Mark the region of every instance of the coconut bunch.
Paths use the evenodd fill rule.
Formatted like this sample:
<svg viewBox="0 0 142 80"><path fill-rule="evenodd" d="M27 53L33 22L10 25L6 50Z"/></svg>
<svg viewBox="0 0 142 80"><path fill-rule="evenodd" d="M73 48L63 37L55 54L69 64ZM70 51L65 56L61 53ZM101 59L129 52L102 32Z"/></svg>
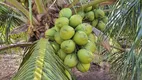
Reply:
<svg viewBox="0 0 142 80"><path fill-rule="evenodd" d="M88 71L90 67L90 63L92 62L94 58L94 54L96 50L96 46L95 44L96 40L95 36L92 32L92 28L94 28L89 23L83 22L83 20L84 17L80 16L82 15L76 14L73 15L71 9L69 8L64 8L59 12L59 16L55 21L55 26L49 29L45 32L45 38L48 38L51 42L52 46L54 49L59 58L61 59L68 68L72 68L76 67L79 71L84 72Z"/></svg>
<svg viewBox="0 0 142 80"><path fill-rule="evenodd" d="M87 21L89 23L94 27L95 27L100 30L103 31L104 31L106 27L106 23L108 22L108 17L106 16L104 11L103 10L96 7L93 8L92 6L88 7L85 9L83 10L85 11L81 11L77 13L83 17L83 21Z"/></svg>

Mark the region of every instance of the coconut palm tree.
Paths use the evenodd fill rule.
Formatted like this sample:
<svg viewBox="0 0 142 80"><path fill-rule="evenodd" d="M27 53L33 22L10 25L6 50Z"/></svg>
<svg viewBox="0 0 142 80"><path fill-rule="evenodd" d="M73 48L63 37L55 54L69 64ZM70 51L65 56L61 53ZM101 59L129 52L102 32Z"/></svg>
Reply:
<svg viewBox="0 0 142 80"><path fill-rule="evenodd" d="M142 19L142 1L140 0L117 0L114 5L110 5L113 0L109 0L109 2L104 2L108 0L96 0L92 1L88 0L73 0L75 1L69 0L3 0L1 1L0 2L0 36L1 36L0 40L0 44L4 45L6 44L10 44L17 43L15 44L0 48L0 50L6 50L10 48L17 47L25 47L24 56L23 60L17 73L13 78L13 80L23 80L27 79L28 80L35 79L39 80L42 79L46 79L59 80L57 79L66 80L71 79L72 77L70 72L69 69L64 66L62 61L56 56L54 51L50 43L51 42L46 39L44 39L44 32L48 29L54 26L54 19L58 17L58 13L61 8L66 7L72 8L72 9L75 14L77 10L78 11L81 10L89 6L95 5L100 3L103 2L102 5L105 5L109 3L109 5L101 8L106 8L106 7L110 10L108 11L109 15L109 22L107 23L107 27L105 31L104 30L103 35L107 36L108 39L110 43L111 50L106 51L107 57L107 61L111 63L112 67L111 69L117 76L118 74L118 80L138 80L142 79L142 72L141 74L142 69L141 46L141 39L142 33L141 35ZM67 70L69 73L63 71ZM79 8L77 7L80 6Z"/></svg>

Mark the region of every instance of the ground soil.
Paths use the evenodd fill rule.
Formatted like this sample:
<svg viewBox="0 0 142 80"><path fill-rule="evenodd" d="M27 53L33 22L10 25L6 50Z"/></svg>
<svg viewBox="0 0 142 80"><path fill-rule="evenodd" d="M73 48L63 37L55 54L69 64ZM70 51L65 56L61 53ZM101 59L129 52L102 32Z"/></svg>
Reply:
<svg viewBox="0 0 142 80"><path fill-rule="evenodd" d="M6 54L0 54L0 80L10 80L14 75L17 71L21 61L22 57L22 55L16 54L8 54L4 53ZM99 66L95 64L92 64L90 70L88 72L84 73L82 73L80 72L75 69L73 69L73 72L77 79L78 80L113 80L113 79L110 74L108 70L109 70L108 68L110 67L106 66L105 67L105 68Z"/></svg>
<svg viewBox="0 0 142 80"><path fill-rule="evenodd" d="M92 63L91 66L90 70L88 72L82 73L76 70L76 69L73 71L77 79L78 80L115 80L114 77L115 76L109 73L109 68L111 67L107 66L109 65L105 63L105 62L101 63L104 65L101 66L97 64Z"/></svg>
<svg viewBox="0 0 142 80"><path fill-rule="evenodd" d="M4 54L0 54L0 80L10 80L15 73L16 73L21 62L21 58L23 57L17 54L12 53L8 54L6 53L2 53Z"/></svg>

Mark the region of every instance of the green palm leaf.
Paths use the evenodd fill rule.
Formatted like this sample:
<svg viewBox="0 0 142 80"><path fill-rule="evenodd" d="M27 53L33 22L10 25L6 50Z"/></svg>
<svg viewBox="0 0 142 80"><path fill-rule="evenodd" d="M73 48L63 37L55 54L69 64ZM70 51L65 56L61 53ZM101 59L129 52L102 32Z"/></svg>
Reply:
<svg viewBox="0 0 142 80"><path fill-rule="evenodd" d="M22 63L20 68L18 72L14 77L13 80L69 80L69 79L65 73L65 71L64 73L65 68L61 60L56 56L54 51L51 45L50 46L50 42L46 39L42 39L44 38L41 39L35 44L30 48L29 47L29 51L28 48L26 54L27 55L31 57L26 58L26 56L25 56L24 62Z"/></svg>
<svg viewBox="0 0 142 80"><path fill-rule="evenodd" d="M11 31L15 28L16 28L25 22L26 22L26 20L22 15L21 13L15 12L12 8L8 8L11 7L6 5L6 3L4 6L4 3L0 2L0 38L1 36L0 40L0 44L9 43L13 42L11 41L11 37L9 37ZM17 38L17 36L19 37L19 35L20 35L21 38L21 34L19 34L15 36L14 34L14 36L12 35L14 38L14 40L16 40L15 37Z"/></svg>
<svg viewBox="0 0 142 80"><path fill-rule="evenodd" d="M142 78L142 73L140 72L142 69L142 50L141 46L142 32L142 10L140 6L142 6L140 3L141 0L118 0L118 2L113 6L114 10L112 12L110 16L110 20L108 24L107 25L108 31L108 36L112 37L117 40L117 41L121 43L121 46L126 45L123 47L125 51L123 52L112 53L108 58L112 65L111 69L116 75L117 73L118 80L141 80Z"/></svg>

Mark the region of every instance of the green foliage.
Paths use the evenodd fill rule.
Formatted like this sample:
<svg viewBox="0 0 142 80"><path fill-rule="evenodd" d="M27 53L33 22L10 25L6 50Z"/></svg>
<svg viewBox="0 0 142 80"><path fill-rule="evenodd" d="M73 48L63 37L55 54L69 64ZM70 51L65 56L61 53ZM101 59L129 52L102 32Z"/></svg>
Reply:
<svg viewBox="0 0 142 80"><path fill-rule="evenodd" d="M57 55L55 55L55 53L49 41L46 39L41 38L39 41L27 49L26 54L27 55L29 56L25 56L23 61L20 67L18 72L13 78L13 80L69 80L69 79L64 72L66 68L64 67L63 63Z"/></svg>
<svg viewBox="0 0 142 80"><path fill-rule="evenodd" d="M11 31L22 23L23 23L19 18L21 17L18 18L19 15L13 11L13 10L8 7L4 6L5 5L0 4L0 38L1 36L0 40L0 44L9 43L11 42L11 38L9 36L10 31Z"/></svg>
<svg viewBox="0 0 142 80"><path fill-rule="evenodd" d="M117 74L118 80L141 80L142 78L142 73L140 72L142 69L142 50L141 46L142 32L142 9L140 3L141 0L118 0L118 2L113 6L113 10L110 15L109 18L109 23L108 21L106 32L108 35L110 37L117 40L119 42L120 42L121 47L123 47L124 51L119 52L115 53L111 53L108 58L108 60L111 64L112 65L111 69L113 73Z"/></svg>

